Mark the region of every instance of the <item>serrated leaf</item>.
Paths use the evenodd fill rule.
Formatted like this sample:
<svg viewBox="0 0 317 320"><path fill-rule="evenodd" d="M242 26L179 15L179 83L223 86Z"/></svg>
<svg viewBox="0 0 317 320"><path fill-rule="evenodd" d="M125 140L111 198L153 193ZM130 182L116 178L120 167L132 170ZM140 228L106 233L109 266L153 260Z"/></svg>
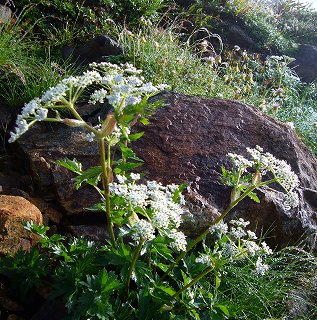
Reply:
<svg viewBox="0 0 317 320"><path fill-rule="evenodd" d="M71 160L67 158L62 159L64 160L59 160L55 161L55 163L73 172L78 174L82 172L82 164L78 161L75 159Z"/></svg>
<svg viewBox="0 0 317 320"><path fill-rule="evenodd" d="M76 178L76 189L79 189L83 182L85 182L93 186L96 186L100 180L100 177L102 173L102 169L101 166L95 166L97 167L92 167L86 170L81 172Z"/></svg>
<svg viewBox="0 0 317 320"><path fill-rule="evenodd" d="M141 123L144 125L149 125L150 123L150 121L146 118L140 118L139 121Z"/></svg>
<svg viewBox="0 0 317 320"><path fill-rule="evenodd" d="M141 138L144 134L144 132L138 132L140 133L130 134L129 136L129 140L131 141L135 141Z"/></svg>
<svg viewBox="0 0 317 320"><path fill-rule="evenodd" d="M121 163L118 165L116 169L118 168L119 169L122 171L129 171L142 165L142 163L130 162L126 163Z"/></svg>
<svg viewBox="0 0 317 320"><path fill-rule="evenodd" d="M257 203L260 203L260 200L255 192L250 192L248 195L249 199L250 198Z"/></svg>

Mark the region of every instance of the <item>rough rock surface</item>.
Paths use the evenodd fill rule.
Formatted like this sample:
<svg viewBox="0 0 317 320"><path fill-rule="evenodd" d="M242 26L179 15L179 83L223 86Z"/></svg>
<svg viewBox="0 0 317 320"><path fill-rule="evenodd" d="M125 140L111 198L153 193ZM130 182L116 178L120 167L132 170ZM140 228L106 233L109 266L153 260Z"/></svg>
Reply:
<svg viewBox="0 0 317 320"><path fill-rule="evenodd" d="M90 207L99 201L99 197L92 187L86 186L81 187L79 190L75 190L73 178L75 174L56 164L55 161L63 159L67 157L71 159L75 158L83 164L83 168L98 165L99 158L97 144L88 142L84 137L88 133L80 128L71 128L64 125L56 125L52 126L42 123L35 126L24 135L18 141L22 158L26 160L31 174L37 187L39 193L46 200L54 200L58 207L67 213L72 215L87 212L84 208Z"/></svg>
<svg viewBox="0 0 317 320"><path fill-rule="evenodd" d="M301 187L300 195L302 200L299 208L286 212L279 204L278 198L268 190L262 192L260 205L245 199L230 215L238 215L250 220L253 228L268 230L273 229L269 236L276 237L271 241L282 246L295 241L306 231L312 232L316 229L317 185L317 163L312 154L296 135L292 128L265 115L251 106L232 101L224 100L206 99L173 93L163 93L160 98L165 99L166 106L158 111L151 119L151 123L148 127L138 126L135 130L144 130L145 134L141 139L134 143L133 147L139 156L146 162L141 169L148 179L153 179L166 183L190 183L190 192L187 197L192 201L190 206L195 218L194 223L188 223L183 227L192 235L202 230L229 204L230 190L219 183L219 173L222 165L228 166L227 152L233 152L246 155L246 147L260 146L278 158L286 160L299 176ZM92 188L85 187L76 191L71 180L75 175L56 165L54 161L65 157L76 158L83 163L84 168L98 163L98 151L96 145L88 142L84 139L85 132L79 128L73 128L57 125L38 124L18 141L22 158L28 161L31 173L39 188L47 198L54 199L55 203L69 215L84 213L82 208L87 208L98 201L98 195Z"/></svg>
<svg viewBox="0 0 317 320"><path fill-rule="evenodd" d="M71 58L71 62L79 64L88 64L94 62L99 62L103 61L105 57L113 55L117 55L122 54L122 49L116 41L106 35L99 35L89 41L81 46L77 48L65 47L63 48L63 52L64 58Z"/></svg>
<svg viewBox="0 0 317 320"><path fill-rule="evenodd" d="M222 165L229 165L226 155L230 152L246 155L246 147L260 146L280 159L286 160L299 177L302 188L300 192L301 200L300 207L291 211L285 211L279 204L277 196L268 190L261 194L261 205L245 199L231 214L231 217L238 215L250 220L253 228L271 230L270 236L275 237L272 241L282 246L298 240L306 229L309 233L315 232L317 220L316 214L317 196L317 162L312 154L296 135L292 128L265 115L251 106L228 100L211 100L172 93L167 93L162 96L166 102L166 107L159 110L151 119L151 123L148 127L139 126L139 130L145 131L144 136L134 144L134 150L146 162L142 168L146 174L147 178L158 180L164 183L191 183L191 189L201 197L199 208L204 206L207 210L201 210L195 214L196 223L190 225L191 233L196 225L200 230L206 226L206 222L200 223L202 218L206 221L210 211L209 220L215 219L215 209L222 211L229 205L230 189L219 184L219 173ZM196 202L199 197L195 196Z"/></svg>
<svg viewBox="0 0 317 320"><path fill-rule="evenodd" d="M12 12L10 8L8 6L2 5L0 3L0 23L6 23L10 20L12 16Z"/></svg>
<svg viewBox="0 0 317 320"><path fill-rule="evenodd" d="M227 22L223 23L223 28L225 32L225 34L226 42L230 44L230 46L238 45L240 47L244 49L251 50L255 48L256 47L256 43L254 39L252 39L248 33L248 30L247 30L238 24L236 23L232 23L232 21Z"/></svg>
<svg viewBox="0 0 317 320"><path fill-rule="evenodd" d="M32 240L34 236L24 229L21 223L27 221L32 221L38 224L42 224L42 215L38 208L24 198L17 196L0 195L0 253L4 254L8 253L12 253L16 251L21 247L27 250L31 244Z"/></svg>
<svg viewBox="0 0 317 320"><path fill-rule="evenodd" d="M296 60L290 65L295 71L298 75L302 81L309 83L313 81L317 78L317 47L315 46L303 44L299 47L298 51L295 56Z"/></svg>

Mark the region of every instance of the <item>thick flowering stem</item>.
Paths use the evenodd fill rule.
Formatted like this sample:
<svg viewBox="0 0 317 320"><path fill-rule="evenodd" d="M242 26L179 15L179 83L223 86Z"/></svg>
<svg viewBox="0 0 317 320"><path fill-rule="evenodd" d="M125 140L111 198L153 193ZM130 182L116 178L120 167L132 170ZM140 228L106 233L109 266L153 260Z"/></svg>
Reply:
<svg viewBox="0 0 317 320"><path fill-rule="evenodd" d="M230 204L221 215L212 222L209 227L192 242L187 247L186 251L182 252L169 267L162 277L162 281L167 276L174 267L178 264L180 260L184 258L189 251L191 250L200 242L206 237L209 232L209 228L214 225L215 225L221 221L236 205L251 193L255 189L274 182L278 182L277 179L272 179L261 183L257 185L253 185L246 190L241 196L234 201L230 203Z"/></svg>
<svg viewBox="0 0 317 320"><path fill-rule="evenodd" d="M133 270L140 253L143 245L144 241L142 238L139 242L138 246L135 249L132 258L129 268L127 278L126 289L126 293L128 297L129 292L130 282Z"/></svg>
<svg viewBox="0 0 317 320"><path fill-rule="evenodd" d="M207 274L213 270L213 267L211 266L207 268L204 271L198 275L190 282L185 286L173 295L174 298L178 296L187 289L192 286L196 283Z"/></svg>
<svg viewBox="0 0 317 320"><path fill-rule="evenodd" d="M112 245L116 247L116 242L114 233L113 229L113 225L111 219L110 195L109 182L109 176L110 172L109 168L110 164L109 161L106 161L105 143L104 141L104 137L99 139L100 159L102 170L102 180L106 201L106 214L108 226L108 229ZM107 158L109 158L109 154L108 156Z"/></svg>

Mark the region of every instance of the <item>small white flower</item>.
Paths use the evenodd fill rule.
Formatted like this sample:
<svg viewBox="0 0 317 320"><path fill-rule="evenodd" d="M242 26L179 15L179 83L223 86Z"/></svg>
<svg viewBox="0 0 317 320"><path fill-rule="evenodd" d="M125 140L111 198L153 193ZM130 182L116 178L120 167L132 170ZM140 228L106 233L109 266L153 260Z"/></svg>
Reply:
<svg viewBox="0 0 317 320"><path fill-rule="evenodd" d="M228 225L222 221L221 221L215 225L211 226L209 229L209 230L211 234L216 233L220 238L222 234L226 234L228 231Z"/></svg>
<svg viewBox="0 0 317 320"><path fill-rule="evenodd" d="M142 101L141 96L135 96L132 95L128 96L125 100L127 106L130 105L135 105L141 102Z"/></svg>
<svg viewBox="0 0 317 320"><path fill-rule="evenodd" d="M174 229L173 229L168 233L168 237L172 239L173 241L171 244L172 248L176 249L178 251L186 251L187 244L186 239L186 237L183 232L178 231Z"/></svg>
<svg viewBox="0 0 317 320"><path fill-rule="evenodd" d="M140 174L136 173L131 173L130 176L133 181L141 180L139 179L141 178Z"/></svg>
<svg viewBox="0 0 317 320"><path fill-rule="evenodd" d="M140 240L145 241L153 240L155 237L154 232L155 234L155 231L151 223L143 219L142 219L137 222L131 227L132 237L133 240L140 241Z"/></svg>
<svg viewBox="0 0 317 320"><path fill-rule="evenodd" d="M256 234L252 231L248 230L247 229L247 234L249 238L249 239L256 240L257 238Z"/></svg>
<svg viewBox="0 0 317 320"><path fill-rule="evenodd" d="M86 135L86 140L89 142L93 142L95 137L95 134L91 132Z"/></svg>
<svg viewBox="0 0 317 320"><path fill-rule="evenodd" d="M239 227L244 228L250 224L250 222L248 221L246 221L242 218L237 219L239 220L231 220L229 223L235 226Z"/></svg>
<svg viewBox="0 0 317 320"><path fill-rule="evenodd" d="M258 244L253 241L247 240L243 240L242 242L243 244L247 250L249 255L252 256L256 255L261 249L261 248Z"/></svg>
<svg viewBox="0 0 317 320"><path fill-rule="evenodd" d="M108 91L102 88L102 89L94 91L93 94L91 94L89 101L89 103L96 104L97 102L102 103L104 103L104 100L108 94Z"/></svg>
<svg viewBox="0 0 317 320"><path fill-rule="evenodd" d="M256 262L256 268L254 272L258 275L262 275L263 276L268 271L269 267L267 264L264 264L261 257L258 257L257 261Z"/></svg>
<svg viewBox="0 0 317 320"><path fill-rule="evenodd" d="M267 243L263 241L261 244L263 252L265 253L263 254L270 255L273 253L273 252L271 248L266 244Z"/></svg>
<svg viewBox="0 0 317 320"><path fill-rule="evenodd" d="M127 180L127 178L125 176L121 175L116 175L116 177L118 181L120 184L124 184Z"/></svg>
<svg viewBox="0 0 317 320"><path fill-rule="evenodd" d="M233 238L238 239L242 238L247 235L246 234L245 230L241 227L231 227L230 229L230 233L229 233Z"/></svg>
<svg viewBox="0 0 317 320"><path fill-rule="evenodd" d="M145 93L152 93L158 91L157 87L156 87L150 82L147 83L140 87L140 91L144 92Z"/></svg>
<svg viewBox="0 0 317 320"><path fill-rule="evenodd" d="M211 266L213 263L209 255L205 254L200 254L195 260L196 263L200 263L205 265L207 266Z"/></svg>
<svg viewBox="0 0 317 320"><path fill-rule="evenodd" d="M252 167L253 163L245 158L243 156L231 153L228 153L228 156L232 161L235 167L239 168L243 168Z"/></svg>
<svg viewBox="0 0 317 320"><path fill-rule="evenodd" d="M42 108L38 108L36 112L35 113L35 117L38 121L42 121L47 118L48 110L49 109Z"/></svg>
<svg viewBox="0 0 317 320"><path fill-rule="evenodd" d="M299 198L297 193L292 191L290 191L284 195L284 205L286 210L291 210L289 209L294 208L298 206L299 204Z"/></svg>

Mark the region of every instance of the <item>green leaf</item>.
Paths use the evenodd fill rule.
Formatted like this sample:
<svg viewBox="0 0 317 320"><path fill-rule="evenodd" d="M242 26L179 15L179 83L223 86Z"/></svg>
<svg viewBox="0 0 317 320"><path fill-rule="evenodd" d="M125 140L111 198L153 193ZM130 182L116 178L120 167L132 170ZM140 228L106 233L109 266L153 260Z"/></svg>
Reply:
<svg viewBox="0 0 317 320"><path fill-rule="evenodd" d="M150 121L146 118L140 118L139 121L141 123L144 125L149 125L150 123Z"/></svg>
<svg viewBox="0 0 317 320"><path fill-rule="evenodd" d="M127 163L121 163L116 167L117 171L119 169L122 171L129 171L136 168L143 165L141 164L143 163L129 162Z"/></svg>
<svg viewBox="0 0 317 320"><path fill-rule="evenodd" d="M101 166L97 166L95 167L90 167L90 168L86 170L81 172L76 178L76 189L78 190L82 184L84 182L85 182L90 185L95 186L97 185L100 180L100 177L102 173L102 168Z"/></svg>
<svg viewBox="0 0 317 320"><path fill-rule="evenodd" d="M257 203L260 203L260 200L255 192L250 192L248 195L249 199L250 198Z"/></svg>
<svg viewBox="0 0 317 320"><path fill-rule="evenodd" d="M227 307L223 305L217 304L214 306L219 309L223 312L224 315L229 316L230 316L230 314Z"/></svg>
<svg viewBox="0 0 317 320"><path fill-rule="evenodd" d="M129 159L131 159L142 162L144 161L140 158L138 157L137 156L134 151L130 148L125 146L124 144L120 144L120 149L124 158Z"/></svg>
<svg viewBox="0 0 317 320"><path fill-rule="evenodd" d="M71 160L67 158L62 159L64 160L59 160L55 161L55 163L73 172L78 174L82 172L82 164L75 159Z"/></svg>
<svg viewBox="0 0 317 320"><path fill-rule="evenodd" d="M176 292L173 288L161 285L160 285L156 287L157 289L162 291L166 293L170 296L173 297Z"/></svg>
<svg viewBox="0 0 317 320"><path fill-rule="evenodd" d="M218 289L220 285L221 281L220 277L217 275L215 275L215 289Z"/></svg>
<svg viewBox="0 0 317 320"><path fill-rule="evenodd" d="M144 132L138 132L140 133L130 134L129 136L129 140L131 141L135 141L141 138L144 134Z"/></svg>

